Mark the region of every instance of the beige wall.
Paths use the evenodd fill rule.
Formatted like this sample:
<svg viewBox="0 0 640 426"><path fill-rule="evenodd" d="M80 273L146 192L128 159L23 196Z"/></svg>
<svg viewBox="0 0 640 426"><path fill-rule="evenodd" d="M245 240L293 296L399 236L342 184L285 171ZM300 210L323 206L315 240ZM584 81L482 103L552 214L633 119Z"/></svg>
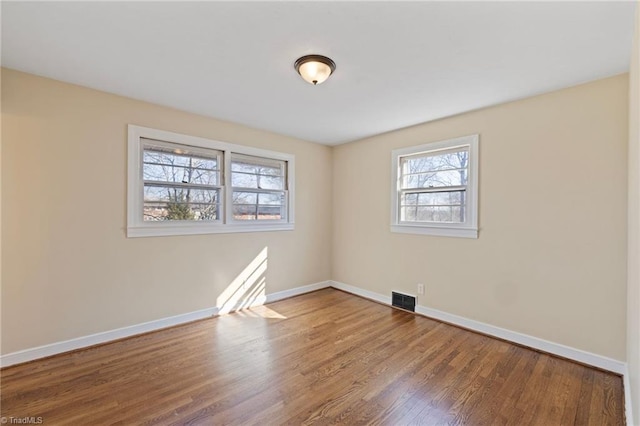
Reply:
<svg viewBox="0 0 640 426"><path fill-rule="evenodd" d="M627 74L381 135L334 148L334 189L332 275L334 280L389 296L392 289L416 294L416 283L426 283L426 294L418 304L620 360L625 360L626 237L628 78ZM479 239L448 238L390 233L390 150L474 133L480 133L480 181Z"/></svg>
<svg viewBox="0 0 640 426"><path fill-rule="evenodd" d="M2 74L2 266L2 354L19 350L215 306L221 293L264 247L268 247L267 294L330 279L331 197L331 148L71 85L3 69ZM296 154L296 231L129 239L125 237L126 213L126 165L127 123Z"/></svg>
<svg viewBox="0 0 640 426"><path fill-rule="evenodd" d="M222 292L264 247L268 247L267 294L331 278L388 296L392 289L415 293L416 282L426 283L426 295L419 304L617 359L625 360L626 233L628 76L619 76L430 123L331 148L4 69L2 73L2 354L214 306ZM286 232L126 239L124 230L126 223L126 127L129 123L296 154L296 231ZM474 133L480 133L480 238L476 240L397 234L389 232L390 150Z"/></svg>
<svg viewBox="0 0 640 426"><path fill-rule="evenodd" d="M635 31L631 61L629 84L629 177L628 198L629 202L628 213L628 268L627 323L627 358L632 396L632 404L635 424L640 425L640 3L636 2Z"/></svg>

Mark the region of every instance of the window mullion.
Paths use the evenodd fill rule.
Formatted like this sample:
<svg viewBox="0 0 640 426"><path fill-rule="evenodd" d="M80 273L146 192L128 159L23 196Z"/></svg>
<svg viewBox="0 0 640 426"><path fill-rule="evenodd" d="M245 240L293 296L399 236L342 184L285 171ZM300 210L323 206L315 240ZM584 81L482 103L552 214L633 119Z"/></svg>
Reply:
<svg viewBox="0 0 640 426"><path fill-rule="evenodd" d="M431 174L439 172L459 171L468 169L466 168L468 167L462 167L458 168L451 168L436 170L425 170L417 172L404 172L402 173L402 177L407 176L425 174Z"/></svg>
<svg viewBox="0 0 640 426"><path fill-rule="evenodd" d="M463 192L467 190L467 186L444 186L440 187L416 188L401 188L400 190L404 193L427 193L450 192Z"/></svg>
<svg viewBox="0 0 640 426"><path fill-rule="evenodd" d="M232 187L234 191L245 192L263 193L267 193L278 194L285 193L286 191L282 189L270 189L254 188L244 187L234 186Z"/></svg>
<svg viewBox="0 0 640 426"><path fill-rule="evenodd" d="M192 189L205 189L216 190L222 188L218 185L210 185L176 182L159 181L151 180L143 180L144 186L163 187L179 188Z"/></svg>
<svg viewBox="0 0 640 426"><path fill-rule="evenodd" d="M226 224L232 223L233 219L233 188L231 184L231 152L227 150L223 152L223 169L225 189L226 187L227 189L225 192L224 215Z"/></svg>

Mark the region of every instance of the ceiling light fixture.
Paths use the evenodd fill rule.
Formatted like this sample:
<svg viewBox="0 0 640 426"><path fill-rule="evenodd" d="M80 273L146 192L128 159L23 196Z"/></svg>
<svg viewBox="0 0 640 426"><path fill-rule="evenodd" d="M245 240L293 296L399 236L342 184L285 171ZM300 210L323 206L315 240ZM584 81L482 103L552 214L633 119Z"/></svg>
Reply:
<svg viewBox="0 0 640 426"><path fill-rule="evenodd" d="M323 83L333 72L336 69L336 65L334 61L327 57L319 55L306 55L296 60L294 66L297 71L304 80L314 85Z"/></svg>

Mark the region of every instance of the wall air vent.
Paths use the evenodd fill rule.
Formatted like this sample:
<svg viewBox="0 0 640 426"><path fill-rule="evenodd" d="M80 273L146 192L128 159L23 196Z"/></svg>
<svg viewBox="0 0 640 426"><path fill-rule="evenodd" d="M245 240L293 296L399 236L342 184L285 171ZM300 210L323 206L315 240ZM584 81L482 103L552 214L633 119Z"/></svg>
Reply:
<svg viewBox="0 0 640 426"><path fill-rule="evenodd" d="M400 293L396 292L392 292L392 306L407 310L415 313L416 298L413 296L407 295Z"/></svg>

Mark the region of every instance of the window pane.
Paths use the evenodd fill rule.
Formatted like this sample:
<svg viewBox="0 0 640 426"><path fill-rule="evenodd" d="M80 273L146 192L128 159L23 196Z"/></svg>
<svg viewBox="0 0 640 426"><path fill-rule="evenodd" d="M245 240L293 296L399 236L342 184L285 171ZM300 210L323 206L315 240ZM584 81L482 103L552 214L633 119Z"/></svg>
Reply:
<svg viewBox="0 0 640 426"><path fill-rule="evenodd" d="M219 211L218 207L219 199L219 190L215 189L210 190L194 188L177 188L157 186L144 186L144 203L143 220L148 221L173 220L217 220Z"/></svg>
<svg viewBox="0 0 640 426"><path fill-rule="evenodd" d="M284 189L284 178L280 176L279 177L273 176L258 176L258 187L262 189L274 189L279 190Z"/></svg>
<svg viewBox="0 0 640 426"><path fill-rule="evenodd" d="M213 157L209 157L186 154L179 154L163 151L159 149L148 148L144 150L143 163L156 163L171 166L194 167L198 167L202 169L213 170L218 170L218 165L217 156Z"/></svg>
<svg viewBox="0 0 640 426"><path fill-rule="evenodd" d="M179 166L169 166L153 164L144 164L143 169L143 176L144 180L149 181L174 182L181 183L187 183L199 185L208 185L217 186L219 181L219 172L194 168L187 168Z"/></svg>
<svg viewBox="0 0 640 426"><path fill-rule="evenodd" d="M219 174L217 157L213 159L208 158L176 154L152 150L145 150L143 157L143 176L144 180L148 180L170 182L177 182L206 185L219 185Z"/></svg>
<svg viewBox="0 0 640 426"><path fill-rule="evenodd" d="M236 220L256 220L257 205L239 204L238 205L234 204L233 207L233 218Z"/></svg>
<svg viewBox="0 0 640 426"><path fill-rule="evenodd" d="M286 162L282 161L265 158L246 156L238 154L233 154L231 164L231 179L233 187L278 190L285 190L285 170Z"/></svg>
<svg viewBox="0 0 640 426"><path fill-rule="evenodd" d="M275 176L283 176L283 167L279 165L277 166L273 166L258 164L236 160L232 160L231 166L231 170L237 172Z"/></svg>
<svg viewBox="0 0 640 426"><path fill-rule="evenodd" d="M402 187L407 189L414 188L444 187L449 186L463 186L467 184L467 169L462 170L453 170L434 172L412 174L403 176L402 183Z"/></svg>
<svg viewBox="0 0 640 426"><path fill-rule="evenodd" d="M459 205L462 201L462 191L456 191L454 192L425 193L419 194L418 199L418 205Z"/></svg>
<svg viewBox="0 0 640 426"><path fill-rule="evenodd" d="M282 212L283 206L270 206L260 205L258 208L258 220L280 220L283 216Z"/></svg>
<svg viewBox="0 0 640 426"><path fill-rule="evenodd" d="M217 204L172 203L150 202L145 202L143 209L143 217L144 221L168 221L173 220L198 221L217 220L219 211Z"/></svg>
<svg viewBox="0 0 640 426"><path fill-rule="evenodd" d="M177 188L165 186L145 185L144 188L144 201L186 202L209 203L217 203L219 189L184 188Z"/></svg>
<svg viewBox="0 0 640 426"><path fill-rule="evenodd" d="M430 154L412 157L406 157L404 160L403 174L442 171L460 169L464 169L468 167L468 148L462 148L456 152L449 152L438 154Z"/></svg>
<svg viewBox="0 0 640 426"><path fill-rule="evenodd" d="M245 188L268 189L275 189L277 190L284 189L284 177L280 176L271 176L256 174L250 174L239 172L232 172L232 186Z"/></svg>
<svg viewBox="0 0 640 426"><path fill-rule="evenodd" d="M406 193L401 201L402 206L403 205L413 205L417 204L418 198L418 193Z"/></svg>
<svg viewBox="0 0 640 426"><path fill-rule="evenodd" d="M255 175L240 173L232 172L231 181L232 179L232 186L236 187L251 188L258 188L258 177Z"/></svg>
<svg viewBox="0 0 640 426"><path fill-rule="evenodd" d="M257 198L258 194L253 192L243 192L233 191L233 204L257 204Z"/></svg>
<svg viewBox="0 0 640 426"><path fill-rule="evenodd" d="M250 164L242 162L232 160L231 165L231 170L234 171L247 173L252 174L256 173L256 167L254 164Z"/></svg>
<svg viewBox="0 0 640 426"><path fill-rule="evenodd" d="M463 222L461 219L461 207L417 207L417 221L442 222Z"/></svg>
<svg viewBox="0 0 640 426"><path fill-rule="evenodd" d="M464 206L420 206L416 207L410 206L403 206L400 213L401 221L410 222L425 222L448 223L460 223L464 222Z"/></svg>
<svg viewBox="0 0 640 426"><path fill-rule="evenodd" d="M233 208L233 215L235 220L280 220L284 218L285 212L285 202L284 204L285 193L258 193L243 191L234 191L233 196L234 203Z"/></svg>
<svg viewBox="0 0 640 426"><path fill-rule="evenodd" d="M275 194L271 193L259 193L259 204L264 205L284 205L284 193Z"/></svg>
<svg viewBox="0 0 640 426"><path fill-rule="evenodd" d="M233 210L233 215L235 220L279 220L283 218L283 211L284 207L282 206L258 205L260 206L252 205L234 205ZM256 216L256 210L258 213Z"/></svg>
<svg viewBox="0 0 640 426"><path fill-rule="evenodd" d="M407 221L412 222L416 221L416 207L403 206L405 207L401 207L400 218L401 221Z"/></svg>

